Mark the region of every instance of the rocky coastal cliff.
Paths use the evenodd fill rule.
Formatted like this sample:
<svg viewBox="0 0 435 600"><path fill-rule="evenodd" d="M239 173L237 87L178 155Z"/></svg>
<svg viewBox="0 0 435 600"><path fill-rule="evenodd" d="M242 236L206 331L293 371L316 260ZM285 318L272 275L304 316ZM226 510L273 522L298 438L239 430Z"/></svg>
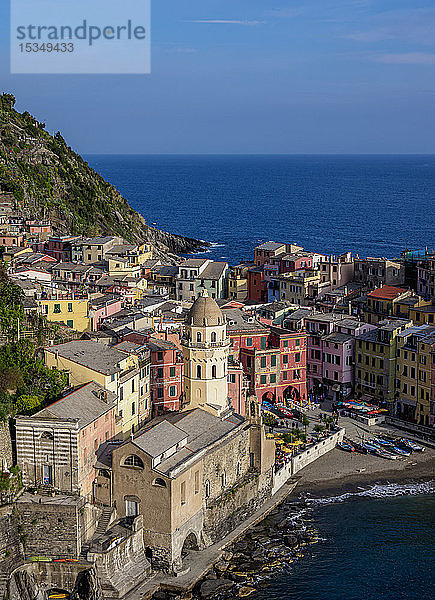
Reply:
<svg viewBox="0 0 435 600"><path fill-rule="evenodd" d="M118 235L133 243L144 241L152 242L160 253L170 255L193 252L205 246L204 242L161 231L147 225L143 217L130 207L127 201L114 186L107 182L89 166L87 162L70 148L59 132L53 136L45 130L45 125L27 112L20 113L14 109L15 99L12 94L2 94L0 98L0 195L4 194L11 198L16 209L26 215L39 218L51 218L54 234L99 235Z"/></svg>

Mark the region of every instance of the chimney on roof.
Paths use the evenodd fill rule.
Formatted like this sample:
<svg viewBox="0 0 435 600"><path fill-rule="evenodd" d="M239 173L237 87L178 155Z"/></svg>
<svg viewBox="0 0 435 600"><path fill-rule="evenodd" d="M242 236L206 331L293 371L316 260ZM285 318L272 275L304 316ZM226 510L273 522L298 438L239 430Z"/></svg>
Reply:
<svg viewBox="0 0 435 600"><path fill-rule="evenodd" d="M98 396L100 400L107 403L108 401L108 394L107 390L100 390Z"/></svg>

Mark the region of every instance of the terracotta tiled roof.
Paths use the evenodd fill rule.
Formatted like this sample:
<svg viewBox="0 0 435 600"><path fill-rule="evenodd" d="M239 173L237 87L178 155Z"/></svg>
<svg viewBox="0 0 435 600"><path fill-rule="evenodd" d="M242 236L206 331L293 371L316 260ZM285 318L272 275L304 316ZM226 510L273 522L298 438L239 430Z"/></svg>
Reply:
<svg viewBox="0 0 435 600"><path fill-rule="evenodd" d="M406 289L392 286L385 285L380 288L378 288L367 294L368 297L379 299L392 300L396 298L407 291Z"/></svg>

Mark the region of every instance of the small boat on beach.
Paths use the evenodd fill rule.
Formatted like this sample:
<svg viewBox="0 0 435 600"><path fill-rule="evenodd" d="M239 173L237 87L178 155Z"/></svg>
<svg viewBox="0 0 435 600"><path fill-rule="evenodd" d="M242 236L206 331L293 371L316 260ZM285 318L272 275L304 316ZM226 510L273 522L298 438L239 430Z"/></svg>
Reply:
<svg viewBox="0 0 435 600"><path fill-rule="evenodd" d="M409 457L412 451L409 449L402 448L398 446L391 442L389 442L381 438L376 438L375 437L374 442L379 445L384 449L390 452L404 456Z"/></svg>
<svg viewBox="0 0 435 600"><path fill-rule="evenodd" d="M352 442L353 445L356 452L363 454L368 454L369 451L366 446L362 443Z"/></svg>
<svg viewBox="0 0 435 600"><path fill-rule="evenodd" d="M398 443L402 446L404 446L409 449L414 451L421 452L422 452L426 449L422 446L421 446L415 442L406 438L401 438Z"/></svg>
<svg viewBox="0 0 435 600"><path fill-rule="evenodd" d="M337 443L337 447L338 447L348 452L354 452L355 450L355 448L349 443L343 440L343 441Z"/></svg>

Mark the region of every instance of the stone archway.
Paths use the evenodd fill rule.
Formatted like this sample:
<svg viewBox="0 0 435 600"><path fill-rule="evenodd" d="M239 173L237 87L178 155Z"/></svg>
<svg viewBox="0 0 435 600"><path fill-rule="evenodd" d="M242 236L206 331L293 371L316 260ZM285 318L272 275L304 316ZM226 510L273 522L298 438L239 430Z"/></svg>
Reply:
<svg viewBox="0 0 435 600"><path fill-rule="evenodd" d="M298 389L292 386L289 386L284 390L283 395L284 401L294 401L298 403L300 403L300 393Z"/></svg>
<svg viewBox="0 0 435 600"><path fill-rule="evenodd" d="M191 550L199 551L199 544L198 539L195 533L194 532L190 532L186 537L183 544L181 552L181 556L182 560Z"/></svg>
<svg viewBox="0 0 435 600"><path fill-rule="evenodd" d="M276 394L270 391L266 392L265 392L262 397L262 402L267 402L273 404L275 404L276 400Z"/></svg>

